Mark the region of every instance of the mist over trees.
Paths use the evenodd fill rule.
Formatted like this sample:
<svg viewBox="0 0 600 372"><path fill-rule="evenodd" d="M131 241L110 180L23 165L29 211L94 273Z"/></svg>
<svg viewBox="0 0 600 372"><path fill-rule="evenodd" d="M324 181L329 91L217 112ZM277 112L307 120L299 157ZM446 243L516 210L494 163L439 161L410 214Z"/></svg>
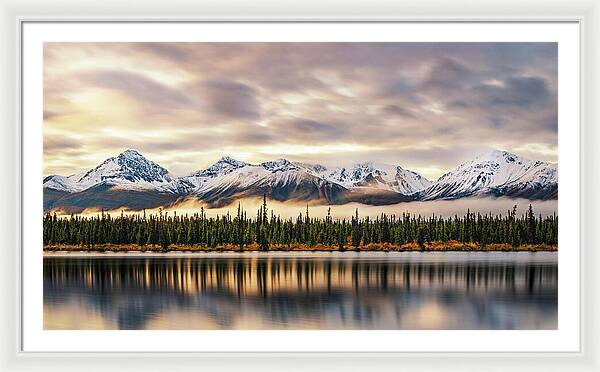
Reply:
<svg viewBox="0 0 600 372"><path fill-rule="evenodd" d="M265 197L262 205L251 218L239 203L236 215L207 217L203 208L199 213L180 215L160 212L156 215L148 215L144 212L136 215L123 215L113 217L103 212L93 217L73 216L64 218L48 213L43 217L43 236L44 246L73 245L89 250L106 244L119 245L137 244L140 248L159 247L166 252L172 245L185 246L200 246L216 249L225 246L233 246L242 251L251 245L258 246L261 251L268 251L272 246L289 247L293 245L334 247L341 251L376 244L388 244L399 246L408 243L416 243L422 250L431 242L446 242L476 243L482 248L490 244L504 243L515 247L525 244L558 245L558 218L556 214L546 217L536 216L531 205L525 213L518 216L516 206L502 215L481 214L468 211L462 216L447 217L412 215L405 213L398 215L382 214L376 218L360 216L358 208L350 219L332 219L329 209L325 217L312 217L308 207L295 218L284 219L270 211Z"/></svg>

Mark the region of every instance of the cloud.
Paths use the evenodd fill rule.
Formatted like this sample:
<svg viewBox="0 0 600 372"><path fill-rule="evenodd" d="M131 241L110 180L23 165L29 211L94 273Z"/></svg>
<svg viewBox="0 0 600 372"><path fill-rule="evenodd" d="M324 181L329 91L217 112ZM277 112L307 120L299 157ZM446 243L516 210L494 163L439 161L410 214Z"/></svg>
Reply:
<svg viewBox="0 0 600 372"><path fill-rule="evenodd" d="M46 138L44 138L44 151L47 153L63 152L71 150L77 150L81 148L81 146L77 140L71 138L67 138L63 136L49 136Z"/></svg>
<svg viewBox="0 0 600 372"><path fill-rule="evenodd" d="M148 42L146 43L135 43L135 48L142 51L146 51L151 54L170 60L174 61L176 63L180 63L189 58L192 54L190 50L185 47L186 43L176 43L154 42Z"/></svg>
<svg viewBox="0 0 600 372"><path fill-rule="evenodd" d="M501 128L511 121L512 120L508 117L504 116L491 116L487 118L494 128Z"/></svg>
<svg viewBox="0 0 600 372"><path fill-rule="evenodd" d="M427 79L421 84L421 89L438 92L446 92L446 91L460 88L466 85L473 76L472 71L464 65L452 58L443 57L434 63L430 70Z"/></svg>
<svg viewBox="0 0 600 372"><path fill-rule="evenodd" d="M405 78L401 78L399 79L393 80L385 87L384 94L390 95L401 96L406 96L415 93L416 87L414 83Z"/></svg>
<svg viewBox="0 0 600 372"><path fill-rule="evenodd" d="M294 130L302 132L308 132L315 133L315 132L319 135L329 136L337 134L343 131L343 126L319 122L314 120L294 120L287 124Z"/></svg>
<svg viewBox="0 0 600 372"><path fill-rule="evenodd" d="M497 85L483 84L475 87L476 94L480 96L484 104L488 106L514 106L524 108L538 107L550 104L551 94L548 87L548 83L544 78L531 76L512 76L504 80L502 85Z"/></svg>
<svg viewBox="0 0 600 372"><path fill-rule="evenodd" d="M229 118L240 119L259 119L261 115L261 111L259 102L257 98L258 93L255 89L245 84L233 81L223 80L212 80L198 83L192 89L202 102L202 108L209 112Z"/></svg>
<svg viewBox="0 0 600 372"><path fill-rule="evenodd" d="M313 145L323 143L328 143L343 142L353 135L348 132L346 123L339 122L326 122L303 118L294 118L292 119L277 120L269 123L268 127L261 129L267 131L276 135L276 139L281 143L292 144L300 144Z"/></svg>
<svg viewBox="0 0 600 372"><path fill-rule="evenodd" d="M225 140L225 143L231 146L250 146L258 144L265 145L276 143L281 141L281 136L271 130L267 127L262 126L252 123L239 122L239 123L232 124L227 127L227 131L228 135L224 139L222 135L220 140Z"/></svg>
<svg viewBox="0 0 600 372"><path fill-rule="evenodd" d="M435 178L461 161L491 148L502 148L524 154L544 156L543 160L556 160L557 136L557 43L44 43L44 105L45 173L60 173L73 166L72 172L88 169L125 148L136 148L176 173L187 173L207 165L226 153L254 163L278 157L288 157L292 160L331 164L370 160L401 165ZM526 151L527 144L534 143L538 150ZM80 151L75 158L65 150Z"/></svg>
<svg viewBox="0 0 600 372"><path fill-rule="evenodd" d="M81 76L82 80L101 88L118 91L142 103L164 107L172 107L183 108L192 104L190 98L184 93L140 74L121 70L100 70L86 73Z"/></svg>
<svg viewBox="0 0 600 372"><path fill-rule="evenodd" d="M381 112L388 115L397 116L407 118L416 118L416 115L411 111L410 110L403 107L397 105L391 104L392 105L387 105L380 108Z"/></svg>

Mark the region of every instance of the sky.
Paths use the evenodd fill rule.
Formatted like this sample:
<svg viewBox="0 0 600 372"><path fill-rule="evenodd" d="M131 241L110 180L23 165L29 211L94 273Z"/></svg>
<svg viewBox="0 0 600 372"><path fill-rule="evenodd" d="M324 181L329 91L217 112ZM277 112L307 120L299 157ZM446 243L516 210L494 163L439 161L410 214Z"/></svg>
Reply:
<svg viewBox="0 0 600 372"><path fill-rule="evenodd" d="M367 161L399 165L434 180L460 163L494 149L507 150L530 159L557 162L558 151L557 120L557 43L44 43L44 174L70 175L89 169L127 149L135 149L178 176L204 169L224 155L254 163L280 158L329 166L347 165Z"/></svg>

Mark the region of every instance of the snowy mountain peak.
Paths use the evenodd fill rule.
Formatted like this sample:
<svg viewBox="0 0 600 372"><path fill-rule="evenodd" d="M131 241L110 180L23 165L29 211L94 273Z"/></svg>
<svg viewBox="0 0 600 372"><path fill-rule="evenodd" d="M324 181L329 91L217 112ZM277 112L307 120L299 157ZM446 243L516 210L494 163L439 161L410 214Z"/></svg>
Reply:
<svg viewBox="0 0 600 372"><path fill-rule="evenodd" d="M223 163L238 167L239 167L247 165L249 164L242 161L240 161L229 156L222 156L217 163Z"/></svg>
<svg viewBox="0 0 600 372"><path fill-rule="evenodd" d="M198 171L192 174L193 177L207 177L212 178L228 174L237 169L245 167L250 164L237 160L228 156L224 156L209 167L203 170Z"/></svg>
<svg viewBox="0 0 600 372"><path fill-rule="evenodd" d="M283 171L292 171L301 169L299 165L290 161L286 159L281 158L274 160L261 163L260 165L267 170L272 172Z"/></svg>
<svg viewBox="0 0 600 372"><path fill-rule="evenodd" d="M431 182L415 172L403 169L402 167L395 165L380 164L372 162L364 162L353 165L351 168L341 167L323 171L323 176L330 181L338 183L347 188L368 187L375 187L399 193L405 195L409 195L422 190L429 186Z"/></svg>
<svg viewBox="0 0 600 372"><path fill-rule="evenodd" d="M97 185L101 183L106 183L113 186L117 186L139 188L160 188L173 181L173 178L166 169L147 159L137 151L129 149L114 157L108 158L95 168L91 169L86 172L66 177L58 176L46 177L44 180L44 187L70 192L81 191Z"/></svg>
<svg viewBox="0 0 600 372"><path fill-rule="evenodd" d="M43 178L43 187L55 190L70 192L75 192L80 191L83 189L77 185L74 179L75 176L66 177L58 175L51 175Z"/></svg>
<svg viewBox="0 0 600 372"><path fill-rule="evenodd" d="M558 183L557 176L557 165L538 161L531 161L506 151L494 150L478 157L473 160L462 163L455 169L443 175L432 185L424 191L425 199L445 198L449 199L478 194L500 194L500 190L506 190L508 185L513 190L520 189L520 191L529 189L536 193L540 190L551 189L552 193ZM506 191L502 191L505 195Z"/></svg>
<svg viewBox="0 0 600 372"><path fill-rule="evenodd" d="M77 182L100 182L111 179L118 180L124 180L132 182L140 181L149 182L170 182L172 178L166 169L147 159L135 150L126 150L116 157L109 158L97 167L85 173Z"/></svg>
<svg viewBox="0 0 600 372"><path fill-rule="evenodd" d="M497 150L495 149L486 154L478 156L475 160L484 161L494 161L499 162L512 163L516 162L523 161L520 157L514 154L504 150Z"/></svg>
<svg viewBox="0 0 600 372"><path fill-rule="evenodd" d="M118 157L125 158L144 158L143 155L136 150L132 149L128 149L119 154Z"/></svg>

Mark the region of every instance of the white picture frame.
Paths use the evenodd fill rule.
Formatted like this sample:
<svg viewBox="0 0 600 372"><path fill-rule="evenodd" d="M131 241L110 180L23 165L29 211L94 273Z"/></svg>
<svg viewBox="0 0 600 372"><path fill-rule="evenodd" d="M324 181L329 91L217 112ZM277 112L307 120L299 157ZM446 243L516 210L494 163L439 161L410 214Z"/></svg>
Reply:
<svg viewBox="0 0 600 372"><path fill-rule="evenodd" d="M243 368L247 370L315 369L346 370L396 369L400 364L405 368L422 370L446 368L450 370L479 370L484 368L592 370L598 367L594 308L599 300L592 284L598 279L593 266L597 256L593 249L599 237L593 226L593 214L599 198L592 194L599 182L592 166L600 157L600 152L593 145L598 129L592 125L598 118L598 110L593 103L598 91L598 51L593 45L598 36L599 6L592 1L559 1L550 5L537 1L491 1L474 8L464 0L441 4L433 0L410 4L347 2L325 10L316 1L294 6L274 2L265 2L262 11L241 2L225 4L186 4L175 10L168 3L144 2L146 16L137 15L135 6L108 3L101 13L89 4L78 4L73 1L60 1L50 4L34 1L19 1L2 1L2 36L8 52L2 61L1 80L9 83L4 87L0 102L3 108L1 174L7 175L0 188L4 209L0 222L6 258L2 261L4 296L0 310L5 323L2 328L2 370L42 369L47 370L83 369L114 370L134 369L147 370L170 370L174 364L183 369L195 369L199 366L211 370ZM154 21L159 22L192 21L361 21L421 22L426 21L465 22L566 21L579 23L581 31L581 141L581 222L580 226L581 278L581 351L566 353L375 353L202 353L71 353L23 352L21 336L21 300L22 288L20 278L21 259L20 250L22 227L20 208L22 198L21 161L21 61L20 46L24 22L76 21L80 22L103 21ZM530 9L530 13L524 12L517 9Z"/></svg>

